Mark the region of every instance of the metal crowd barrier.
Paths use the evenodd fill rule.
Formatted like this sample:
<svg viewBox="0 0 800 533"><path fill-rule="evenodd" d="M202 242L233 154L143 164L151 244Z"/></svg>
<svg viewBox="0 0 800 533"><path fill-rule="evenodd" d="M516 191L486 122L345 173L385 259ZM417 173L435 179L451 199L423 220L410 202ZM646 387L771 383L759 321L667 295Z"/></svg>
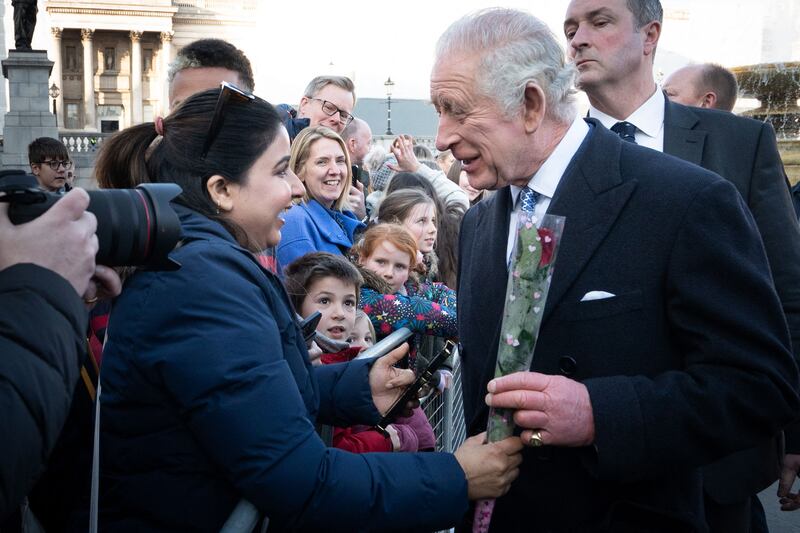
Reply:
<svg viewBox="0 0 800 533"><path fill-rule="evenodd" d="M423 402L422 406L433 428L436 439L436 451L454 452L463 442L466 438L466 429L463 414L463 396L460 357L456 351L453 360L453 385L441 395L433 395Z"/></svg>

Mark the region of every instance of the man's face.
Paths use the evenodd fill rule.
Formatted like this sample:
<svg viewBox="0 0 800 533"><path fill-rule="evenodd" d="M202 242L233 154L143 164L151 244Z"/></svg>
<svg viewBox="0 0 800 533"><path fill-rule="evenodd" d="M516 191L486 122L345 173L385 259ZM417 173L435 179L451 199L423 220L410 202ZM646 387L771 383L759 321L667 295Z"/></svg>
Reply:
<svg viewBox="0 0 800 533"><path fill-rule="evenodd" d="M662 86L668 98L672 101L685 105L695 107L701 107L703 104L703 93L699 89L699 71L693 67L685 67L676 71L665 80Z"/></svg>
<svg viewBox="0 0 800 533"><path fill-rule="evenodd" d="M183 101L192 95L206 90L219 88L222 81L226 81L241 88L242 83L238 72L224 68L218 67L197 67L195 68L188 68L177 72L169 88L170 109L173 110Z"/></svg>
<svg viewBox="0 0 800 533"><path fill-rule="evenodd" d="M350 153L351 162L354 164L362 164L365 157L370 149L372 141L372 132L368 125L362 124L356 135L348 141L348 149Z"/></svg>
<svg viewBox="0 0 800 533"><path fill-rule="evenodd" d="M439 122L435 146L441 151L450 149L455 159L461 160L470 184L477 189L496 189L511 183L526 183L535 170L526 151L526 134L522 108L514 117L508 118L493 100L478 91L477 74L478 57L467 55L440 57L432 70L430 88L432 101L439 115Z"/></svg>
<svg viewBox="0 0 800 533"><path fill-rule="evenodd" d="M591 96L591 92L602 89L606 86L618 84L623 80L631 80L631 76L641 72L650 72L643 67L643 62L649 63L644 52L645 28L637 30L633 15L627 7L626 0L573 0L568 7L564 24L564 33L568 43L567 51L578 70L577 85Z"/></svg>
<svg viewBox="0 0 800 533"><path fill-rule="evenodd" d="M56 158L46 157L44 162L31 164L32 173L35 175L41 187L52 192L57 191L64 187L66 183L67 166L71 167L72 165L69 159L63 160ZM50 163L54 161L59 162L56 169L51 168ZM57 164L53 163L54 167Z"/></svg>
<svg viewBox="0 0 800 533"><path fill-rule="evenodd" d="M352 93L342 88L328 83L311 98L304 96L301 100L298 112L299 117L310 119L310 126L322 125L330 128L341 134L348 122L335 110L331 116L323 109L326 105L332 110L331 104L338 110L351 116L354 108L354 97Z"/></svg>

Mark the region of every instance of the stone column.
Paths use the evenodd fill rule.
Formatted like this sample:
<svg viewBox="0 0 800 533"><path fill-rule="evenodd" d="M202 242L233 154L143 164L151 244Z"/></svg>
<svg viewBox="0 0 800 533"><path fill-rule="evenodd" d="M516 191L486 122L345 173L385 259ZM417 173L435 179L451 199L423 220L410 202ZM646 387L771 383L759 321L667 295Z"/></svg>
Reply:
<svg viewBox="0 0 800 533"><path fill-rule="evenodd" d="M131 97L132 125L140 124L143 120L142 87L142 64L141 41L142 32L136 31L130 31L131 47Z"/></svg>
<svg viewBox="0 0 800 533"><path fill-rule="evenodd" d="M84 92L83 96L85 124L84 129L93 131L97 131L98 127L96 117L96 110L94 86L94 61L93 38L94 29L81 29L81 39L83 47L83 70Z"/></svg>
<svg viewBox="0 0 800 533"><path fill-rule="evenodd" d="M170 110L168 72L171 59L171 44L174 34L173 32L161 32L160 36L162 48L161 49L161 70L162 98L160 116L166 116Z"/></svg>
<svg viewBox="0 0 800 533"><path fill-rule="evenodd" d="M54 63L51 75L51 87L54 83L59 89L59 95L56 99L57 124L63 127L65 123L64 120L64 113L63 96L64 90L62 72L62 48L61 44L62 34L62 28L56 27L51 27L53 39L53 59Z"/></svg>
<svg viewBox="0 0 800 533"><path fill-rule="evenodd" d="M5 115L4 133L4 148L2 154L3 168L28 169L27 146L33 139L44 136L58 138L58 132L48 93L50 75L54 63L47 58L47 52L42 50L10 50L7 59L2 60L2 70L9 83L10 109Z"/></svg>

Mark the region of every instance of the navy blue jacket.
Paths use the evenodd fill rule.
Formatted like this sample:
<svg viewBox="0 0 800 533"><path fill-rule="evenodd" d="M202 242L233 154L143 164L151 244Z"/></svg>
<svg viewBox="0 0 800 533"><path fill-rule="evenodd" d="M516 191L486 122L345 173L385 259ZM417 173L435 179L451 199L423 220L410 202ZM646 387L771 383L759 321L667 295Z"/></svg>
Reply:
<svg viewBox="0 0 800 533"><path fill-rule="evenodd" d="M566 376L587 386L594 416L595 438L591 448L546 447L525 449L519 477L506 495L496 501L491 531L529 532L532 519L539 531L565 532L676 531L705 531L700 466L769 438L795 417L800 407L798 371L791 353L789 334L757 228L735 187L715 174L668 155L627 143L589 118L592 129L562 177L547 212L566 218L531 369L545 374ZM506 250L512 196L506 187L467 211L461 229L458 301L465 416L471 434L485 429L488 409L483 402L487 382L493 377L507 285ZM586 293L603 290L616 296L584 302Z"/></svg>
<svg viewBox="0 0 800 533"><path fill-rule="evenodd" d="M353 454L326 447L314 431L314 421L344 426L356 423L374 423L378 417L368 387L368 365L361 361L312 368L286 292L276 277L259 266L252 254L240 247L219 224L178 205L185 243L171 255L184 266L176 272L139 272L129 279L112 312L101 377L102 386L100 527L106 531L218 531L240 497L248 499L271 518L270 530L387 530L398 528L440 529L457 521L467 506L465 474L450 454Z"/></svg>
<svg viewBox="0 0 800 533"><path fill-rule="evenodd" d="M717 110L686 107L666 99L664 122L664 152L695 164L718 174L733 184L741 195L752 215L763 241L775 288L780 298L788 326L796 362L800 362L800 231L792 208L789 188L771 124ZM728 505L745 501L773 483L779 477L783 455L783 440L780 434L771 438L765 438L754 447L739 451L706 467L703 472L705 494L718 503ZM800 454L800 421L786 427L786 451Z"/></svg>
<svg viewBox="0 0 800 533"><path fill-rule="evenodd" d="M297 118L297 111L291 106L287 104L280 104L275 107L281 118L282 123L286 128L290 138L290 141L293 142L294 138L304 129L310 125L310 119L306 118Z"/></svg>

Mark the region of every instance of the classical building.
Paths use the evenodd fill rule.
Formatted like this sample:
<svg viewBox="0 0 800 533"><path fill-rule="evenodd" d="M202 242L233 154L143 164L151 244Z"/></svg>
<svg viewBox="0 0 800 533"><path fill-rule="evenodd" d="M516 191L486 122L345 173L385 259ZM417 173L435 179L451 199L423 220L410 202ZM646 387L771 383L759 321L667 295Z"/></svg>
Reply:
<svg viewBox="0 0 800 533"><path fill-rule="evenodd" d="M167 68L177 49L196 39L210 36L223 38L243 48L255 25L256 0L231 1L217 0L153 0L134 2L111 0L82 2L50 0L45 3L46 16L40 18L36 33L48 32L52 40L47 48L49 57L54 63L50 82L59 88L55 104L60 130L108 133L152 119L166 111L168 102Z"/></svg>

